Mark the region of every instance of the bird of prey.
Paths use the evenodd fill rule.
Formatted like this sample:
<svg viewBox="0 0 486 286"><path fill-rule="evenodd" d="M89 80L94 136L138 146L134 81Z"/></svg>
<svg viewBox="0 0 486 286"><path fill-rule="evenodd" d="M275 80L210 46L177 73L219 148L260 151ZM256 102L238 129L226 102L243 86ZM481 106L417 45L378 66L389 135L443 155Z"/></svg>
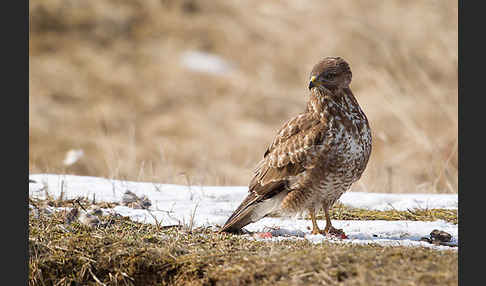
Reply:
<svg viewBox="0 0 486 286"><path fill-rule="evenodd" d="M305 111L287 121L281 128L273 141L264 153L263 159L258 163L252 179L249 184L249 192L247 196L225 223L220 232L238 233L245 226L271 214L290 215L309 211L313 226L312 234L322 234L342 237L343 231L332 226L328 210L361 176L366 167L372 148L371 130L366 116L360 107L349 86L352 78L349 64L342 57L325 57L314 66L310 74L309 85L310 96ZM324 230L319 229L316 219L316 213L322 206L327 221Z"/></svg>

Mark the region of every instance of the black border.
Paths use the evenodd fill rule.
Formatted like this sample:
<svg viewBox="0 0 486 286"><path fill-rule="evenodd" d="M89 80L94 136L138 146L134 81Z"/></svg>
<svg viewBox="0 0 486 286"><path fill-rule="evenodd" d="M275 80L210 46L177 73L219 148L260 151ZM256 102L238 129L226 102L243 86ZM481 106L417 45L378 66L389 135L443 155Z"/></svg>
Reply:
<svg viewBox="0 0 486 286"><path fill-rule="evenodd" d="M485 224L483 218L482 210L486 209L485 202L482 198L484 192L480 179L485 177L483 165L484 161L480 152L484 145L484 141L481 136L486 130L484 126L486 111L481 101L485 95L481 85L485 82L483 67L484 59L478 55L484 54L486 47L483 42L484 34L484 10L478 1L458 1L458 117L459 126L458 131L459 172L458 185L458 199L459 203L458 212L459 251L459 285L474 285L483 280L482 275L484 265L482 259L484 251L482 250L484 245L482 232ZM466 10L464 2L468 5ZM472 6L475 3L477 7Z"/></svg>
<svg viewBox="0 0 486 286"><path fill-rule="evenodd" d="M4 262L2 280L3 284L14 285L28 285L28 179L29 167L28 158L29 150L28 146L29 134L28 106L29 92L29 60L29 1L11 1L5 3L1 19L2 49L2 65L3 73L1 78L2 92L1 98L2 104L1 120L3 127L2 138L3 168L2 177L6 183L2 184L2 195L0 212L3 232L2 239Z"/></svg>

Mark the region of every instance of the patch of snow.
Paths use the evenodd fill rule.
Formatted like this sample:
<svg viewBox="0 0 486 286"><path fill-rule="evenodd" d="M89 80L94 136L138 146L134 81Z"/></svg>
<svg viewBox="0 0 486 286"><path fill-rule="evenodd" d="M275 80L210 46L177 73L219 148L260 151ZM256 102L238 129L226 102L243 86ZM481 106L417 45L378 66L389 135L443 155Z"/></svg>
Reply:
<svg viewBox="0 0 486 286"><path fill-rule="evenodd" d="M122 203L124 193L129 190L139 197L146 196L152 203L148 210L136 209L121 205L117 206L112 209L103 209L103 212L114 212L142 223L158 223L163 226L182 224L191 224L196 227L222 225L246 196L248 191L248 187L198 186L188 186L116 180L96 177L48 174L35 174L28 177L38 183L29 183L29 196L44 199L47 191L50 196L57 198L63 193L64 200L83 197L91 200L95 196L97 202L113 202ZM443 230L451 234L454 242L458 241L458 226L442 221L423 222L419 221L355 221L333 220L333 226L344 230L349 238L344 240L333 240L320 235L310 235L311 221L297 218L274 218L268 217L244 227L250 231L267 231L271 228L274 237L265 239L275 240L290 239L306 239L315 243L326 241L356 243L375 243L383 245L423 246L438 249L454 249L447 246L438 246L419 241L421 237L429 235L432 230L437 229ZM346 206L379 210L390 209L404 210L418 208L436 208L457 209L457 194L446 195L436 194L390 194L355 192L347 192L339 199ZM319 225L323 228L326 221L318 220Z"/></svg>
<svg viewBox="0 0 486 286"><path fill-rule="evenodd" d="M458 209L458 198L457 194L399 194L379 193L357 192L345 192L339 200L342 204L353 207L374 210L389 210L396 209L394 210L421 209L430 209L434 208L451 209Z"/></svg>
<svg viewBox="0 0 486 286"><path fill-rule="evenodd" d="M332 221L334 228L343 229L348 237L348 239L340 240L325 237L324 235L312 235L307 228L313 226L309 220L300 220L296 219L292 220L281 218L265 218L257 222L249 225L245 229L254 232L266 231L266 229L274 227L279 227L282 233L294 233L296 237L301 232L305 233L304 238L314 243L319 243L326 241L341 243L371 244L375 243L380 245L395 246L417 246L430 247L443 250L448 249L458 249L447 246L438 246L426 242L420 241L421 237L428 236L432 230L439 229L448 232L453 236L451 243L458 244L458 229L456 225L441 220L428 222L422 221L398 221L364 220L360 221L334 220ZM287 239L285 236L277 236L278 234L271 232L275 237L269 239L277 241ZM322 230L325 225L325 221L317 221Z"/></svg>
<svg viewBox="0 0 486 286"><path fill-rule="evenodd" d="M67 166L71 165L75 163L84 155L84 151L81 149L72 149L67 152L65 158L63 162L63 164Z"/></svg>
<svg viewBox="0 0 486 286"><path fill-rule="evenodd" d="M208 53L199 51L186 51L181 56L181 64L191 70L199 72L211 73L220 75L225 74L232 70L232 65L218 55Z"/></svg>

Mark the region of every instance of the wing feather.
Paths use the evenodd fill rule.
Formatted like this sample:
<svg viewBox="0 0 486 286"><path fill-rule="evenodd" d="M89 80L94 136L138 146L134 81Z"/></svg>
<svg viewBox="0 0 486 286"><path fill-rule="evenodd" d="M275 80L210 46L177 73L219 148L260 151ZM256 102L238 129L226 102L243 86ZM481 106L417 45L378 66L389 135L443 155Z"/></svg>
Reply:
<svg viewBox="0 0 486 286"><path fill-rule="evenodd" d="M226 222L221 231L235 232L250 223L258 219L255 215L255 210L263 201L272 199L282 192L288 191L289 180L305 171L308 164L306 155L313 148L322 143L325 136L326 126L326 122L314 114L307 113L303 113L286 122L278 132L274 140L264 153L264 158L260 161L255 170L254 175L249 185L249 194Z"/></svg>
<svg viewBox="0 0 486 286"><path fill-rule="evenodd" d="M283 180L287 180L291 177L297 175L305 170L307 156L306 155L311 149L323 143L325 135L327 122L313 114L307 113L303 113L286 122L279 131L273 142L267 149L262 160L258 164L254 172L254 176L250 183L250 192L254 191L262 195L267 191L264 186L271 182Z"/></svg>

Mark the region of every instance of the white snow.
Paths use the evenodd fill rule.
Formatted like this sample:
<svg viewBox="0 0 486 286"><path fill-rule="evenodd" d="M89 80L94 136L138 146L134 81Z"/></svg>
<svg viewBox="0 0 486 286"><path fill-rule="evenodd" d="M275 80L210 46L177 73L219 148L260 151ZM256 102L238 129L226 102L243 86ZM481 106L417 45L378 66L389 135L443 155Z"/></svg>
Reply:
<svg viewBox="0 0 486 286"><path fill-rule="evenodd" d="M84 151L81 149L72 149L67 152L64 161L63 159L63 164L67 166L71 165L75 163L84 155Z"/></svg>
<svg viewBox="0 0 486 286"><path fill-rule="evenodd" d="M339 201L345 205L352 206L352 207L376 210L388 210L393 209L398 210L417 209L415 208L424 209L440 208L445 209L458 209L458 198L457 194L397 194L377 193L355 192L347 192L342 195Z"/></svg>
<svg viewBox="0 0 486 286"><path fill-rule="evenodd" d="M220 75L227 73L233 69L231 64L216 54L212 54L200 51L186 51L181 56L181 64L187 68L194 71L207 73L211 73L215 74Z"/></svg>
<svg viewBox="0 0 486 286"><path fill-rule="evenodd" d="M29 183L29 196L45 199L46 192L54 198L58 198L62 193L64 199L83 197L100 202L121 202L124 192L129 190L141 198L144 194L151 202L150 213L143 209L136 209L120 205L106 211L115 212L139 222L148 223L155 223L154 216L161 225L187 224L191 223L195 226L207 226L222 225L248 193L247 186L236 187L210 186L188 186L142 182L123 181L97 177L49 174L33 174L28 177L38 183ZM424 242L419 241L420 237L427 236L434 229L444 230L452 235L454 244L458 242L458 229L457 225L442 221L423 222L419 221L355 221L333 220L333 225L344 230L349 239L331 241L351 243L375 243L384 245L424 246L439 249L458 249L445 246L437 246ZM379 210L393 209L402 210L421 208L434 208L457 209L458 203L458 194L392 194L353 192L347 192L341 197L340 202L347 206ZM249 231L262 231L269 227L280 228L280 235L291 234L291 237L279 236L269 240L294 239L305 239L317 243L331 240L321 235L311 235L309 229L311 222L294 216L293 218L265 218L246 227ZM319 225L323 227L326 221L319 221Z"/></svg>
<svg viewBox="0 0 486 286"><path fill-rule="evenodd" d="M426 242L419 241L421 237L428 236L432 230L437 229L445 231L449 233L453 236L452 243L458 243L458 226L441 220L429 222L419 221L387 221L373 220L355 221L333 220L332 222L334 227L343 229L348 237L346 240L331 240L321 235L312 235L307 228L312 226L309 220L291 220L279 218L264 218L258 222L247 226L246 229L250 231L257 231L268 230L274 227L279 227L284 230L283 232L297 237L301 237L303 232L304 238L314 243L319 243L325 241L354 243L359 244L365 244L374 243L382 245L395 246L417 246L432 247L438 249L453 249L448 246L438 246L432 245ZM289 239L284 236L271 237L271 240L276 240ZM326 225L323 221L318 224L322 228Z"/></svg>

